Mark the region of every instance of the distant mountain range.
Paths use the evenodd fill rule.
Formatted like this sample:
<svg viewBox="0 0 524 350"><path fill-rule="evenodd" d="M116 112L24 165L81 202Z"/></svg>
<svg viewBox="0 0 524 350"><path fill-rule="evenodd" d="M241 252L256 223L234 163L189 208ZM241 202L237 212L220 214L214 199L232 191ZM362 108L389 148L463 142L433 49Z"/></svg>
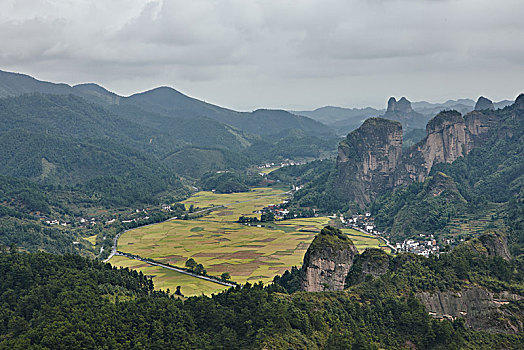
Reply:
<svg viewBox="0 0 524 350"><path fill-rule="evenodd" d="M33 159L39 154L55 154L57 160L65 161L68 157L63 154L67 150L49 149L45 147L72 142L80 144L96 142L101 146L111 141L126 149L127 154L140 153L142 158L174 170L179 174L195 178L210 170L225 170L277 159L304 157L317 157L326 152L335 152L337 139L332 129L317 121L281 110L259 110L249 113L236 111L213 105L185 95L169 87L161 87L126 97L118 95L96 84L90 83L73 86L41 81L27 75L0 71L0 103L5 123L0 128L0 141L9 143L10 138L4 135L24 134L26 138L47 139L51 137L61 142L45 143L43 148L32 150L32 146L43 142L25 142L27 146L10 154L4 154L0 162L14 164L21 159L16 154L33 154L32 169L40 169L41 160ZM66 179L63 175L69 172L81 177L69 177L66 182L74 185L87 174L112 175L121 174L106 166L106 172L65 170L65 164L53 164L58 169L52 173L60 177L53 182L63 183ZM8 166L1 169L0 174L12 175L13 167ZM310 147L305 151L295 145L302 145L307 141L316 147ZM188 167L187 160L188 156L199 165ZM114 149L103 149L106 154ZM41 175L28 177L42 179ZM11 145L1 145L7 150ZM133 164L131 160L123 163ZM47 176L48 182L53 177ZM288 147L276 146L283 144Z"/></svg>
<svg viewBox="0 0 524 350"><path fill-rule="evenodd" d="M368 118L373 117L380 117L388 119L401 121L405 133L412 129L423 129L429 120L443 110L455 110L463 114L469 113L475 109L475 101L471 99L467 99L449 100L443 103L432 103L424 101L410 102L404 97L397 102L395 99L395 105L400 104L401 107L405 101L406 106L395 111L392 110L393 106L388 103L388 110L376 109L371 107L361 108L348 108L329 106L319 108L314 110L292 111L295 114L309 117L323 123L336 131L337 135L344 136L356 129ZM494 109L500 109L512 104L514 101L506 100L493 103Z"/></svg>
<svg viewBox="0 0 524 350"><path fill-rule="evenodd" d="M38 93L63 95L68 94L76 95L93 102L107 106L113 105L139 108L143 111L156 114L156 116L150 115L148 122L157 122L159 116L165 116L181 118L188 118L203 117L219 121L244 131L256 134L265 135L275 134L287 129L298 129L310 134L328 134L333 133L328 127L310 118L293 114L282 110L259 110L249 113L236 111L213 105L185 95L171 87L159 87L151 90L125 97L115 94L96 84L91 83L72 86L41 81L27 75L0 71L0 97L18 96L24 94Z"/></svg>

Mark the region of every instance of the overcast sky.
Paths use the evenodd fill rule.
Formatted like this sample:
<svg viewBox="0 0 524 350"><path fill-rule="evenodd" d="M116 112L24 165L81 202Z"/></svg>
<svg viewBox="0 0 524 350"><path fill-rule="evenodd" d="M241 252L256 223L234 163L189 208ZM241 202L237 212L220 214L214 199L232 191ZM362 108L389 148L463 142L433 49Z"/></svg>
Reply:
<svg viewBox="0 0 524 350"><path fill-rule="evenodd" d="M307 109L330 105L349 107L371 106L385 109L387 98L405 96L412 101L425 100L436 102L465 97L476 98L482 94L494 100L513 99L524 90L524 0L321 0L263 0L259 1L153 0L1 0L0 5L0 69L25 73L42 80L70 83L95 82L123 96L165 84L188 95L229 108L248 110L259 108Z"/></svg>

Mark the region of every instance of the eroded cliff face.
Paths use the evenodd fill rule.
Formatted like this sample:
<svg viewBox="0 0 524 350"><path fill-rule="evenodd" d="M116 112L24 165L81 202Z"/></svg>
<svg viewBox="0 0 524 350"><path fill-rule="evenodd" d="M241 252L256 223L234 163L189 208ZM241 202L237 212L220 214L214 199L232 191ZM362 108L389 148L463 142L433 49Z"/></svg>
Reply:
<svg viewBox="0 0 524 350"><path fill-rule="evenodd" d="M467 154L470 147L468 146L469 138L467 135L466 124L463 117L457 111L446 111L440 113L427 124L426 129L427 136L412 148L404 155L402 160L403 168L399 176L399 184L415 181L422 182L428 175L434 163L450 163L458 158Z"/></svg>
<svg viewBox="0 0 524 350"><path fill-rule="evenodd" d="M480 254L491 256L498 256L508 261L512 258L507 245L507 237L501 234L498 234L494 232L488 232L490 233L485 233L467 242L467 245L473 250Z"/></svg>
<svg viewBox="0 0 524 350"><path fill-rule="evenodd" d="M450 319L463 318L467 326L477 330L480 330L499 333L517 333L523 330L523 324L511 314L512 305L519 301L524 299L521 296L507 292L503 292L496 294L477 286L463 288L459 291L433 292L426 292L418 293L417 297L426 308L430 315L439 319Z"/></svg>
<svg viewBox="0 0 524 350"><path fill-rule="evenodd" d="M402 128L399 122L378 118L370 118L364 122L362 126L348 135L339 145L334 186L338 194L343 198L354 201L360 204L366 204L378 194L395 185L394 174L400 162L402 151Z"/></svg>
<svg viewBox="0 0 524 350"><path fill-rule="evenodd" d="M492 101L489 99L482 96L480 96L477 101L474 109L475 111L490 110L494 110L494 106Z"/></svg>
<svg viewBox="0 0 524 350"><path fill-rule="evenodd" d="M365 280L366 276L370 275L374 277L378 277L386 273L389 269L391 256L381 249L375 248L367 248L363 253L356 256L352 266L346 278L345 286L346 288L359 283Z"/></svg>
<svg viewBox="0 0 524 350"><path fill-rule="evenodd" d="M308 292L330 291L343 290L346 277L353 263L353 259L358 252L352 241L345 236L337 229L326 227L315 238L306 252L301 270L301 289Z"/></svg>
<svg viewBox="0 0 524 350"><path fill-rule="evenodd" d="M379 195L392 188L414 182L424 182L435 163L450 163L461 157L466 156L473 149L482 145L489 131L500 123L496 113L489 107L489 100L479 97L478 106L483 110L470 112L464 116L455 111L443 111L429 121L426 127L426 137L408 150L402 152L402 126L394 121L377 118L367 119L362 126L348 135L345 140L340 143L339 147L333 186L335 191L339 197L356 203L362 206L368 204ZM409 102L403 103L390 99L387 110L393 113L406 112L411 109ZM524 108L524 95L520 95L515 102L516 108Z"/></svg>

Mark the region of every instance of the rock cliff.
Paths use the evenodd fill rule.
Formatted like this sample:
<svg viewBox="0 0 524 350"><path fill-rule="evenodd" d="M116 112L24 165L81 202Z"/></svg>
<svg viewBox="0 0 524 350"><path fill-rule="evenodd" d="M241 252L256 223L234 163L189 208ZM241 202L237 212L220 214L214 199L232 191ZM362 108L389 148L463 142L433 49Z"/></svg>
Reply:
<svg viewBox="0 0 524 350"><path fill-rule="evenodd" d="M428 175L434 163L449 163L467 154L470 148L468 145L470 139L467 135L466 124L463 117L457 111L443 111L429 121L426 127L426 132L427 136L404 154L402 160L403 168L398 176L400 183L406 183L414 181L422 182Z"/></svg>
<svg viewBox="0 0 524 350"><path fill-rule="evenodd" d="M341 199L350 201L362 206L368 204L379 195L392 188L414 182L423 182L428 176L434 164L441 163L450 163L470 153L472 149L483 145L491 130L495 129L501 137L511 136L511 131L502 125L499 113L492 109L488 99L480 97L477 104L478 109L463 116L458 111L442 111L426 124L426 137L408 149L403 151L402 126L399 122L378 118L372 118L365 121L361 127L348 135L339 145L336 167L332 177L334 193ZM412 109L409 101L402 99L397 102L393 97L388 102L388 113L409 113ZM524 93L515 100L513 107L515 119L524 114L517 111L524 108Z"/></svg>
<svg viewBox="0 0 524 350"><path fill-rule="evenodd" d="M346 278L346 288L361 282L365 280L366 276L378 277L384 274L388 271L391 256L381 249L375 248L368 248L363 253L356 256L353 264Z"/></svg>
<svg viewBox="0 0 524 350"><path fill-rule="evenodd" d="M424 304L429 314L436 318L442 319L446 318L452 320L458 318L463 318L467 326L477 330L480 330L499 333L517 333L523 330L523 325L517 318L513 317L511 313L508 309L509 304L523 300L521 296L507 292L503 292L496 294L478 286L465 287L458 291L432 292L422 292L417 294L417 298Z"/></svg>
<svg viewBox="0 0 524 350"><path fill-rule="evenodd" d="M346 277L353 263L353 259L358 252L351 240L341 233L338 229L327 226L315 238L306 252L301 270L301 289L310 292L343 290Z"/></svg>
<svg viewBox="0 0 524 350"><path fill-rule="evenodd" d="M501 257L506 260L510 260L511 258L507 244L507 239L504 235L492 232L488 233L485 233L480 236L470 240L466 243L469 247L478 253L490 256L497 256Z"/></svg>
<svg viewBox="0 0 524 350"><path fill-rule="evenodd" d="M360 128L352 132L339 145L334 186L336 193L342 198L356 202L361 205L366 204L378 194L395 185L395 173L400 161L402 150L402 128L399 122L378 118L371 118L366 120Z"/></svg>
<svg viewBox="0 0 524 350"><path fill-rule="evenodd" d="M519 109L524 109L524 94L520 94L515 101L514 106Z"/></svg>

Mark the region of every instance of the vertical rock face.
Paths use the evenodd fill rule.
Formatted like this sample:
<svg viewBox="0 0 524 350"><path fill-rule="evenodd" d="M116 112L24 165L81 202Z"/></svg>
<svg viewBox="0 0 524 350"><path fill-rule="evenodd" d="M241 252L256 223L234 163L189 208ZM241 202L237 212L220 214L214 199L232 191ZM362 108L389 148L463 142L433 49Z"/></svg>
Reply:
<svg viewBox="0 0 524 350"><path fill-rule="evenodd" d="M480 96L477 101L475 107L475 111L489 110L493 110L494 109L493 102L489 99L486 98L482 96Z"/></svg>
<svg viewBox="0 0 524 350"><path fill-rule="evenodd" d="M474 148L482 145L487 138L489 131L501 124L498 114L493 111L491 101L482 97L477 101L477 110L463 116L458 111L442 111L427 123L425 138L406 151L402 152L402 127L399 122L378 118L367 119L362 126L348 135L339 145L336 167L334 174L333 188L339 198L357 203L362 206L367 204L387 190L416 181L424 182L435 163L450 163L461 157L466 156ZM388 119L395 119L392 115L411 113L412 109L409 101L403 98L397 102L393 97L388 100ZM524 93L515 100L514 110L524 109ZM510 134L499 128L497 131L502 138ZM523 114L514 113L516 119Z"/></svg>
<svg viewBox="0 0 524 350"><path fill-rule="evenodd" d="M301 269L301 289L310 292L343 290L346 277L353 263L353 259L358 252L352 241L345 236L337 229L328 226L322 230L320 234L316 236L305 254L303 265Z"/></svg>
<svg viewBox="0 0 524 350"><path fill-rule="evenodd" d="M440 113L428 123L426 128L427 134L425 145L422 150L425 159L427 167L431 168L434 163L449 163L466 154L466 127L465 122L460 113L453 111L449 111Z"/></svg>
<svg viewBox="0 0 524 350"><path fill-rule="evenodd" d="M460 113L453 111L445 111L440 113L427 124L426 130L427 136L407 153L403 156L403 173L399 175L402 183L415 181L422 182L427 177L434 163L449 163L467 154L469 138L467 135L465 122Z"/></svg>
<svg viewBox="0 0 524 350"><path fill-rule="evenodd" d="M348 135L339 145L334 186L339 195L343 198L355 201L360 204L366 204L379 193L393 186L395 181L394 174L401 159L402 147L402 128L399 122L378 118L370 118L364 122L362 126Z"/></svg>
<svg viewBox="0 0 524 350"><path fill-rule="evenodd" d="M523 325L507 310L502 306L524 299L520 296L506 292L503 292L498 298L491 292L479 287L473 286L464 288L459 291L433 292L424 292L417 294L417 298L425 305L426 309L433 317L441 319L448 319L463 318L467 326L477 330L481 330L499 333L517 333L523 330Z"/></svg>
<svg viewBox="0 0 524 350"><path fill-rule="evenodd" d="M395 98L391 97L388 101L387 112L385 113L409 113L413 112L410 101L403 97L397 102Z"/></svg>
<svg viewBox="0 0 524 350"><path fill-rule="evenodd" d="M471 249L481 254L492 256L497 256L501 257L506 260L509 261L511 258L507 244L507 239L505 236L494 233L484 233L482 235L467 242Z"/></svg>

